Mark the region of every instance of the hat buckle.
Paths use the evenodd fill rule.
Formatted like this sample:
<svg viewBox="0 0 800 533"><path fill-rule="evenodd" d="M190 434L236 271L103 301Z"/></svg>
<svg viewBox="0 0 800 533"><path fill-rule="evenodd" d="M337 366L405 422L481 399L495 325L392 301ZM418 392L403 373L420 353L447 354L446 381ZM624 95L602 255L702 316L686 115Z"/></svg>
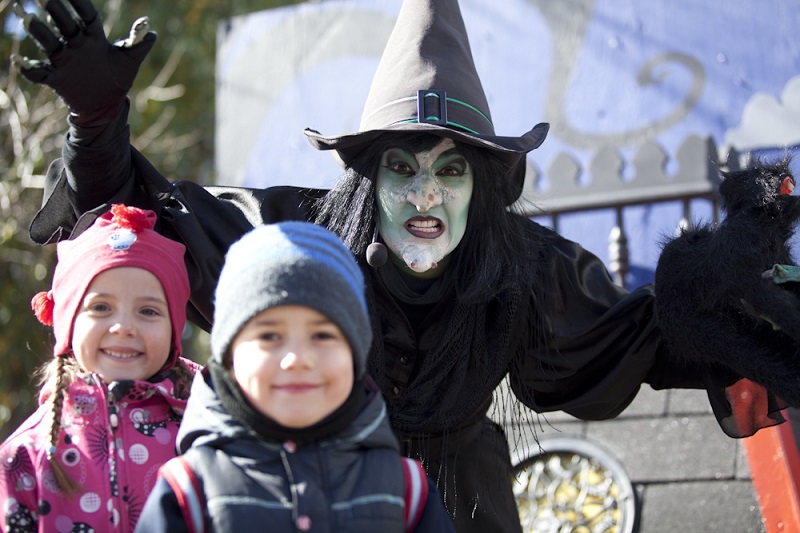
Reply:
<svg viewBox="0 0 800 533"><path fill-rule="evenodd" d="M442 90L417 90L417 121L420 123L425 123L443 126L447 126L447 102L446 91Z"/></svg>

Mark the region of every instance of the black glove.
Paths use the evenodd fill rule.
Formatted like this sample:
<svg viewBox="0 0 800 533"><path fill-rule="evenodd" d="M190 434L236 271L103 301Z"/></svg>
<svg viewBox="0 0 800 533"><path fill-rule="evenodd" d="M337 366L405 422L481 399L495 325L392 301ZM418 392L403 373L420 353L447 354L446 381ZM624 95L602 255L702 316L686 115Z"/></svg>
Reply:
<svg viewBox="0 0 800 533"><path fill-rule="evenodd" d="M112 43L107 40L100 17L90 0L68 0L78 17L74 17L62 0L42 0L43 7L50 16L60 36L35 15L25 12L17 2L14 6L15 12L23 21L25 29L47 56L47 60L33 60L12 55L12 61L24 77L33 82L49 86L61 97L70 110L70 120L78 126L85 127L104 125L115 117L121 105L125 100L142 62L155 43L157 35L149 30L149 20L144 16L133 23L129 38Z"/></svg>

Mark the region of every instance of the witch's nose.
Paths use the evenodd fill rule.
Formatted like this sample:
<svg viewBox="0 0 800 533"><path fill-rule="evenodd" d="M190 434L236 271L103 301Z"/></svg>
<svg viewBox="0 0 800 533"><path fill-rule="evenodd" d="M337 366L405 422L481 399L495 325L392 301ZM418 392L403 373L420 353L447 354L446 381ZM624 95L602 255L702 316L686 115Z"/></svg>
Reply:
<svg viewBox="0 0 800 533"><path fill-rule="evenodd" d="M415 206L418 212L424 213L437 206L442 203L442 195L437 184L435 179L427 176L415 177L415 182L409 191L407 198L408 202Z"/></svg>

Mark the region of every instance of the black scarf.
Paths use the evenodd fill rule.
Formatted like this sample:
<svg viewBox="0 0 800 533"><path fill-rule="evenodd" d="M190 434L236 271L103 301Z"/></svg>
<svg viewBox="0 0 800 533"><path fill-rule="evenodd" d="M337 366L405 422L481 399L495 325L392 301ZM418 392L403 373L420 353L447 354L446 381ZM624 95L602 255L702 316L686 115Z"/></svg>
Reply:
<svg viewBox="0 0 800 533"><path fill-rule="evenodd" d="M416 278L403 272L391 263L377 270L378 276L391 294L395 296L397 303L410 322L417 337L421 334L423 328L427 323L425 319L437 302L441 300L452 283L450 271L446 271L441 277L428 279Z"/></svg>
<svg viewBox="0 0 800 533"><path fill-rule="evenodd" d="M441 283L430 287L415 303L425 307L425 321L419 322L420 315L413 317L407 314L409 294L400 295L396 292L402 280L383 266L381 273L371 272L367 274L373 328L378 339L383 338L383 321L397 320L402 313L417 331L424 322L426 339L435 339L430 346L417 346L425 350L414 377L404 395L388 404L392 427L401 434L421 434L442 433L462 425L484 410L496 386L502 379L526 329L527 294L520 290L509 290L486 305L471 305L460 302L452 283L445 283L446 272ZM384 358L397 355L384 352L384 342L374 342L368 361L370 374L382 390L391 394L393 385L384 371Z"/></svg>

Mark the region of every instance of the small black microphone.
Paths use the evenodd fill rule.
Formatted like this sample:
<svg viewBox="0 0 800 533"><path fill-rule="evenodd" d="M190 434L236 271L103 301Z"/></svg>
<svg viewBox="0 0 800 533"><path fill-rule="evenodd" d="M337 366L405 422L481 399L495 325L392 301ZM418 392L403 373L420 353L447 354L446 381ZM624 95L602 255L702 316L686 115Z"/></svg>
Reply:
<svg viewBox="0 0 800 533"><path fill-rule="evenodd" d="M376 222L373 234L373 242L366 248L366 259L368 264L374 268L378 268L384 265L388 258L388 253L385 245L379 242L379 221Z"/></svg>
<svg viewBox="0 0 800 533"><path fill-rule="evenodd" d="M385 245L379 242L373 242L367 247L366 254L366 259L368 264L373 267L376 268L383 266L386 262L388 258L388 253Z"/></svg>

